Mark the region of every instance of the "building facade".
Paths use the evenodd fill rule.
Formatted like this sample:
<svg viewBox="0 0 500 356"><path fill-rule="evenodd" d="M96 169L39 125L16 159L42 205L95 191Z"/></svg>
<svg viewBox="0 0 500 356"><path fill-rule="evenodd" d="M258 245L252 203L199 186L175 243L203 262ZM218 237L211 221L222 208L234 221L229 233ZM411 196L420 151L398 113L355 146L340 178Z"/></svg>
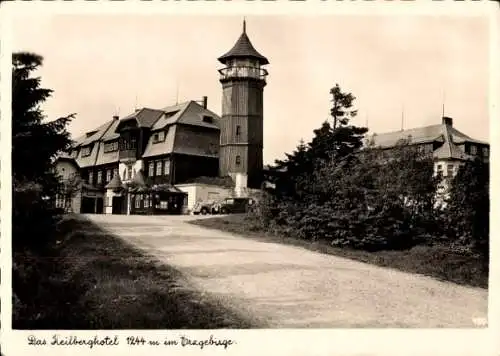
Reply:
<svg viewBox="0 0 500 356"><path fill-rule="evenodd" d="M434 125L380 134L374 134L369 137L369 143L375 147L386 149L394 148L401 140L405 140L411 145L417 146L423 152L432 154L434 161L434 169L436 174L439 173L444 177L452 177L456 175L460 166L466 161L478 158L485 162L489 162L489 143L480 140L474 139L459 131L453 125L453 119L449 117L443 117L441 123Z"/></svg>
<svg viewBox="0 0 500 356"><path fill-rule="evenodd" d="M243 32L232 49L218 59L226 66L219 70L223 93L222 117L207 109L208 97L200 101L190 101L160 109L142 108L122 118L116 116L99 127L74 140L74 144L70 151L58 159L56 167L61 172L68 160L74 160L81 180L80 204L72 209L76 212L87 213L143 214L184 213L194 198L187 196L191 193L201 197L205 195L203 187L224 183L213 191L227 190L221 196L245 194L249 188L259 188L262 177L263 121L263 92L267 71L261 67L269 62L255 50L246 33L246 26L244 22ZM201 185L194 190L190 185Z"/></svg>
<svg viewBox="0 0 500 356"><path fill-rule="evenodd" d="M442 205L447 195L451 180L457 174L459 169L466 161L470 160L479 159L486 163L489 163L489 158L490 148L489 143L472 138L458 130L454 127L452 118L448 117L443 117L441 123L434 125L386 133L371 135L367 141L368 144L374 147L385 149L390 149L396 146L400 141L405 140L409 144L417 147L424 153L432 155L434 163L434 175L441 175L443 179L438 187L438 203Z"/></svg>

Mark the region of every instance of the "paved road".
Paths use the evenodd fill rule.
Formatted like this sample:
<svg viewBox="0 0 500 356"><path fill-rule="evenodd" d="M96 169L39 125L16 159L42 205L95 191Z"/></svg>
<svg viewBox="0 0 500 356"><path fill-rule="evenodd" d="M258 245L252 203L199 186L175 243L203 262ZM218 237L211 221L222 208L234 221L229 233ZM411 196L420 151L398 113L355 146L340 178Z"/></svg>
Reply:
<svg viewBox="0 0 500 356"><path fill-rule="evenodd" d="M194 286L225 300L228 304L259 319L271 328L374 327L474 327L473 318L486 318L487 310L487 291L438 281L422 276L405 273L306 250L298 247L256 241L232 234L208 229L186 223L193 216L148 216L92 215L91 219L104 228L186 274Z"/></svg>

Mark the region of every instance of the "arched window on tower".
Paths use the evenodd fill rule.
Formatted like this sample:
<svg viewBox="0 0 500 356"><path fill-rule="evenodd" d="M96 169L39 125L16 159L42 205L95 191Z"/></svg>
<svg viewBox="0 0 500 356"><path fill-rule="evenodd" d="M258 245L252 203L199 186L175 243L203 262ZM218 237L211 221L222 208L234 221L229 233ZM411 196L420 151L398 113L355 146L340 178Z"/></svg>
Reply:
<svg viewBox="0 0 500 356"><path fill-rule="evenodd" d="M236 161L236 165L240 165L241 163L241 156L237 155L239 156L236 156L236 160L235 163Z"/></svg>

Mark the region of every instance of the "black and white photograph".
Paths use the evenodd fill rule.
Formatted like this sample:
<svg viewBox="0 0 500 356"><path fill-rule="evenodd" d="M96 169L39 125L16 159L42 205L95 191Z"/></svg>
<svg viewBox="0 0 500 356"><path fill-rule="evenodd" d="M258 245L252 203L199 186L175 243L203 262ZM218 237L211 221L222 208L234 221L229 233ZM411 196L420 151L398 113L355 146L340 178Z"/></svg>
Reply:
<svg viewBox="0 0 500 356"><path fill-rule="evenodd" d="M57 352L89 352L119 344L132 350L159 342L163 355L167 346L203 351L253 348L236 335L294 329L297 334L319 329L327 340L329 330L457 329L487 332L491 324L491 287L490 218L492 211L490 177L494 123L493 66L493 17L470 6L471 11L344 13L285 13L257 13L248 6L230 13L106 12L17 12L10 23L8 48L3 39L2 91L10 93L2 107L2 224L11 223L10 230L2 229L2 329L2 355L13 355L7 334L22 333L22 349L44 353ZM320 355L333 353L314 349L314 344L301 350Z"/></svg>

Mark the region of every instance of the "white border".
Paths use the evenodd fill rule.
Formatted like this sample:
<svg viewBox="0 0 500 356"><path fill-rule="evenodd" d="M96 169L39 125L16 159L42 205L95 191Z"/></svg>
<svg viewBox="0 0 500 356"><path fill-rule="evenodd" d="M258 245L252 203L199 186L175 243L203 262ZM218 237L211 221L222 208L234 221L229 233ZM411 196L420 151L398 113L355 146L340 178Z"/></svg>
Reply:
<svg viewBox="0 0 500 356"><path fill-rule="evenodd" d="M500 118L498 104L500 75L498 46L500 42L498 5L494 2L465 2L419 0L415 1L338 1L332 0L284 1L246 1L242 0L224 1L178 1L171 0L162 2L142 2L138 1L116 2L105 1L91 2L76 1L68 2L4 2L0 8L0 14L1 122L1 258L2 273L1 296L1 340L2 352L5 356L18 355L46 355L78 353L90 353L102 355L133 353L138 354L198 354L200 349L172 348L127 347L122 338L132 335L143 336L147 338L173 338L177 335L187 334L191 337L203 338L212 334L218 338L232 338L238 343L226 350L204 349L204 353L258 354L303 355L400 355L404 354L425 355L496 355L500 352L499 331L500 301L497 283L500 279L500 263L496 258L500 249L500 243L497 237L499 229L498 219L491 219L491 257L489 300L489 329L435 329L347 329L317 330L307 329L257 330L241 331L237 330L203 331L112 331L58 332L62 335L77 335L81 337L108 336L118 335L122 337L120 346L112 348L99 347L90 350L86 347L59 348L45 347L31 347L27 345L26 336L33 334L50 338L53 332L11 331L11 238L11 192L10 157L11 137L5 133L11 132L10 95L11 80L10 75L10 19L12 14L20 12L47 13L117 13L151 14L164 13L182 15L254 15L258 14L309 15L326 14L391 15L395 14L470 15L489 15L491 22L490 94L491 158L494 163L500 155L496 144L500 138L500 124L494 118ZM491 215L497 217L499 210L498 199L494 199L500 176L498 167L492 163L492 192Z"/></svg>

